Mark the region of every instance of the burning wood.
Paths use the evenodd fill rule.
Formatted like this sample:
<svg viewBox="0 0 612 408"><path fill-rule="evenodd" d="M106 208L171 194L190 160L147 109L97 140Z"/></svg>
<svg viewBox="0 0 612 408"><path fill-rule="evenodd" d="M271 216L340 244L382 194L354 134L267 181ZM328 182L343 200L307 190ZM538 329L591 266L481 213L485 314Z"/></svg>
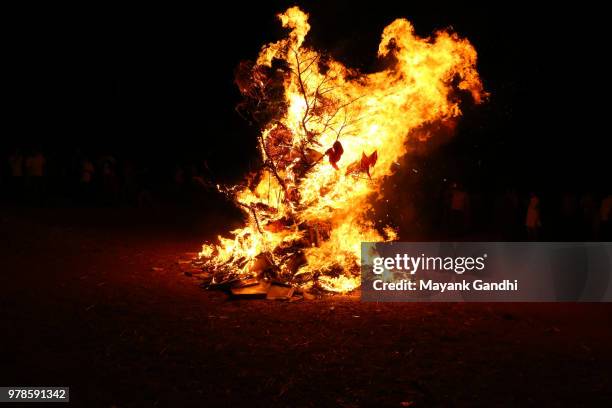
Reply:
<svg viewBox="0 0 612 408"><path fill-rule="evenodd" d="M260 281L276 280L303 287L346 292L358 287L360 243L365 241L393 240L396 235L391 226L376 225L367 215L377 197L382 179L392 173L393 165L407 153L407 143L418 135L420 141L432 123L450 121L460 115L459 102L461 93L469 92L477 104L485 95L476 68L476 52L469 42L450 32L440 31L430 38L418 38L408 20L398 19L384 29L378 55L392 62L384 71L366 74L344 66L339 62L304 45L304 39L310 28L307 14L294 6L279 15L282 25L290 30L287 37L263 47L256 61L241 63L236 72L236 83L245 100L236 108L241 114L262 128L258 143L263 165L244 185L225 190L243 210L248 220L246 226L232 232L232 238L218 237L218 243L206 243L199 255L202 269L210 273L208 285L219 286L246 279L254 279L255 285L235 287L231 291L259 293L270 286ZM284 297L289 291L275 287L273 297Z"/></svg>

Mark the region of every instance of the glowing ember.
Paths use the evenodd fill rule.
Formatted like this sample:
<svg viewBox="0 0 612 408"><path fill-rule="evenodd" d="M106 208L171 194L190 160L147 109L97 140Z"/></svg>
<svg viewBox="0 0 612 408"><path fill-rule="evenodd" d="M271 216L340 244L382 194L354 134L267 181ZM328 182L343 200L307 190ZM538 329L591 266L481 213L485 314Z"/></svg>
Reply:
<svg viewBox="0 0 612 408"><path fill-rule="evenodd" d="M283 26L291 30L286 38L263 47L255 63L243 62L237 70L236 82L245 99L238 109L263 126L259 144L263 164L260 171L251 175L245 185L225 189L241 207L248 218L247 226L232 232L232 238L218 237L219 243L204 244L200 255L206 269L214 274L213 284L239 277L267 277L303 285L316 285L324 290L347 292L359 286L360 242L366 241L395 240L396 234L391 226L376 226L367 216L373 202L380 198L379 187L383 178L391 174L393 167L407 152L406 142L412 138L421 141L427 138L426 125L448 122L460 115L458 94L467 90L477 104L486 96L475 67L477 55L471 44L453 33L442 31L429 38L417 38L410 22L399 18L384 29L377 54L388 61L388 68L380 72L364 74L302 45L309 30L308 15L294 6L278 16Z"/></svg>

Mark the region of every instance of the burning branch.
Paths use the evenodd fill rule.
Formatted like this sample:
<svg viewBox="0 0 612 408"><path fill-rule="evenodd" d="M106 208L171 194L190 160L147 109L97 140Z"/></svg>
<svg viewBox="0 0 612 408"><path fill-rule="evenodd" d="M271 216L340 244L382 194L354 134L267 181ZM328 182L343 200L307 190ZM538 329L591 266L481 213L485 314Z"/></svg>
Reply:
<svg viewBox="0 0 612 408"><path fill-rule="evenodd" d="M300 122L304 137L300 147L300 153L304 161L303 170L300 175L302 177L323 159L327 155L332 166L338 170L337 164L343 152L343 148L339 140L342 133L348 126L357 122L348 120L348 108L363 96L355 97L344 103L324 96L326 94L332 92L339 87L331 85L325 86L334 79L328 70L322 75L313 92L310 92L306 82L313 73L312 65L320 61L320 54L302 59L300 52L296 49L291 49L295 60L295 69L290 70L295 76L299 88L299 92L304 102L305 107ZM312 149L321 145L317 139L330 130L336 134L334 144L326 151L325 155L321 155L313 161L308 160L306 149ZM336 127L337 123L336 118L340 111L344 112L344 118L340 126ZM317 131L310 130L307 125L311 121L320 125Z"/></svg>
<svg viewBox="0 0 612 408"><path fill-rule="evenodd" d="M264 142L263 136L259 135L258 137L260 144L261 148L265 155L264 160L264 166L269 169L276 179L282 188L286 198L288 193L287 187L284 180L280 175L273 160L270 155L266 147L265 140Z"/></svg>

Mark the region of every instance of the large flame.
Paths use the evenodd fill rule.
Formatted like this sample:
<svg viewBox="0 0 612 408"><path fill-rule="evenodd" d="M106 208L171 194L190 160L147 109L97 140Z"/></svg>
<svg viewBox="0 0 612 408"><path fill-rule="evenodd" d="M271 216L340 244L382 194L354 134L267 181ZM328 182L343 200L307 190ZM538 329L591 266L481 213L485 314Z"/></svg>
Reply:
<svg viewBox="0 0 612 408"><path fill-rule="evenodd" d="M476 69L477 53L469 41L447 31L441 31L428 38L418 38L410 21L398 18L384 29L377 54L386 60L388 68L379 72L364 74L303 45L310 27L307 14L295 6L278 15L284 27L290 29L287 37L263 47L241 91L246 93L265 90L272 71L280 75L283 89L282 107L271 113L274 118L263 125L259 146L264 166L248 185L228 189L248 217L247 226L232 232L232 238L218 237L219 243L205 244L200 255L219 281L231 276L270 276L303 285L315 284L326 290L345 292L359 286L358 269L361 242L397 239L392 227L375 226L367 215L378 195L382 179L391 174L407 151L407 141L412 137L423 138L423 128L430 124L450 121L461 115L458 95L465 91L478 103L486 96Z"/></svg>

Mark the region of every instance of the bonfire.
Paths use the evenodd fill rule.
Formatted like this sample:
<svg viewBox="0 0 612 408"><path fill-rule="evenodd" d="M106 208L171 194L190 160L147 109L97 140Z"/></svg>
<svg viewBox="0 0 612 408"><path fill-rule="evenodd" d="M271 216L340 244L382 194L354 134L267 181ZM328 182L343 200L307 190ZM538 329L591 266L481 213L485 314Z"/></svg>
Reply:
<svg viewBox="0 0 612 408"><path fill-rule="evenodd" d="M418 38L409 20L397 19L384 29L377 53L387 67L380 72L366 73L345 66L328 55L303 44L310 27L307 14L296 6L278 15L283 27L288 29L287 37L262 47L256 61L245 61L237 68L235 82L244 98L237 108L238 112L262 129L257 139L262 167L246 177L244 183L236 186L219 186L244 212L246 225L213 242L204 243L197 262L208 276L205 285L212 286L241 282L275 281L296 287L347 293L359 286L361 242L395 241L398 235L392 225L378 225L371 217L372 204L382 199L380 186L383 180L394 172L409 152L408 143L417 137L421 142L429 136L428 130L438 124L453 123L461 114L459 102L467 97L479 104L486 96L476 68L477 53L469 41L448 30L438 32L427 38Z"/></svg>

